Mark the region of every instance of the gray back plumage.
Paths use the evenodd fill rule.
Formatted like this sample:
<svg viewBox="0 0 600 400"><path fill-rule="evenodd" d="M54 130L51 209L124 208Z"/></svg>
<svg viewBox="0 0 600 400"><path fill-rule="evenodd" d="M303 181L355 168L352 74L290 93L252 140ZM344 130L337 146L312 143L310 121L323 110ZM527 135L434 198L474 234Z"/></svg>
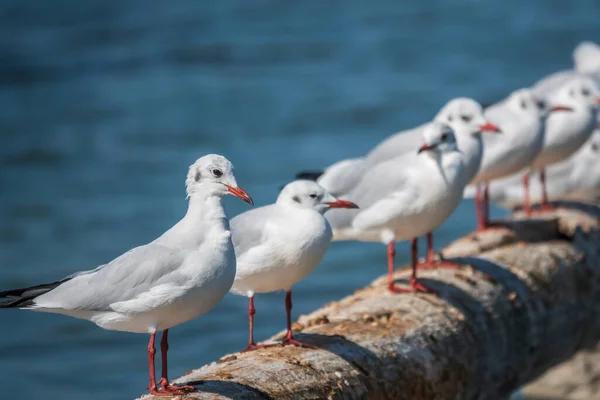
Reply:
<svg viewBox="0 0 600 400"><path fill-rule="evenodd" d="M173 249L154 243L135 248L122 255L111 262L94 270L77 273L53 289L37 298L33 303L45 308L60 308L68 310L103 311L111 311L111 305L117 302L131 300L165 281L170 282L184 280L184 276L173 276L185 257L185 253L178 249Z"/></svg>

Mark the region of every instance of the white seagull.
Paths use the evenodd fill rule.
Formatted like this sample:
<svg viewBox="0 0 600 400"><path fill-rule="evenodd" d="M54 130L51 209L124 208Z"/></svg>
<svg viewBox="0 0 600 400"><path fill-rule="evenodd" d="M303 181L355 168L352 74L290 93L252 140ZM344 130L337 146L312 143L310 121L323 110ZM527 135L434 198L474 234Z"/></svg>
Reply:
<svg viewBox="0 0 600 400"><path fill-rule="evenodd" d="M231 292L249 297L249 341L245 351L268 346L255 344L253 336L254 294L272 292L282 290L286 291L285 303L287 318L287 332L282 344L290 344L306 347L313 347L294 339L291 326L292 286L309 275L321 261L332 239L332 229L323 214L332 208L359 208L351 202L337 199L315 182L304 180L297 180L285 186L274 204L254 209L239 215L231 220L231 227L237 260L237 271Z"/></svg>
<svg viewBox="0 0 600 400"><path fill-rule="evenodd" d="M375 165L406 153L412 152L422 143L423 131L433 122L429 122L415 128L399 132L384 140L363 157L343 160L330 166L323 172L313 172L299 173L298 177L309 177L314 179L331 193L337 196L341 196L351 191L360 180L364 173L368 173ZM474 100L467 98L456 98L446 103L432 121L445 123L451 127L455 134L459 149L464 153L468 178L469 182L478 171L483 155L482 132L500 132L499 128L485 119L481 105Z"/></svg>
<svg viewBox="0 0 600 400"><path fill-rule="evenodd" d="M544 141L542 150L530 167L532 171L539 171L542 190L542 199L541 206L542 210L550 209L547 199L545 175L545 168L550 165L566 159L578 150L590 137L595 127L600 101L600 91L594 81L587 77L575 77L564 84L555 92L548 95L545 100L550 109L557 104L567 111L549 113L546 119Z"/></svg>
<svg viewBox="0 0 600 400"><path fill-rule="evenodd" d="M343 197L360 205L361 210L353 210L345 212L333 211L326 216L332 226L335 240L381 241L388 246L388 289L393 292L431 291L417 280L416 274L417 264L417 238L432 231L445 221L459 205L468 177L463 155L458 149L454 133L450 127L434 121L423 130L424 143L412 152L378 164L366 172L354 189ZM411 263L413 272L410 281L411 289L404 289L397 286L393 281L394 261L394 242L411 239ZM428 251L428 262L423 266L432 266L433 253Z"/></svg>
<svg viewBox="0 0 600 400"><path fill-rule="evenodd" d="M593 79L600 85L600 46L592 42L586 41L576 46L573 52L573 59L574 69L562 71L552 74L542 79L533 85L532 89L536 97L543 98L547 96L558 89L567 82L576 77L587 76Z"/></svg>
<svg viewBox="0 0 600 400"><path fill-rule="evenodd" d="M528 167L541 151L544 143L544 118L547 112L554 112L568 109L569 108L557 105L546 111L540 105L530 89L519 89L500 102L489 107L485 111L486 118L493 123L502 126L503 135L486 135L483 139L485 151L479 171L471 183L476 186L475 202L477 207L478 231L486 230L489 225L489 196L488 187L490 181L512 175ZM483 199L481 192L481 186L483 186ZM523 178L528 180L528 174Z"/></svg>
<svg viewBox="0 0 600 400"><path fill-rule="evenodd" d="M252 200L238 185L233 173L233 165L225 158L218 155L208 155L199 159L190 167L186 182L189 205L186 215L175 225L151 243L132 249L112 261L93 270L76 273L58 282L0 293L1 308L17 308L61 314L88 320L105 329L150 334L148 349L150 372L150 394L166 396L179 395L195 388L191 386L174 386L169 384L167 366L168 329L204 314L216 305L228 292L234 280L236 268L236 260L227 217L221 203L222 197L230 193L253 205ZM155 348L155 336L157 331L163 331L161 342L162 364L162 375L157 387L154 364Z"/></svg>
<svg viewBox="0 0 600 400"><path fill-rule="evenodd" d="M600 189L600 130L596 130L589 139L573 156L562 162L551 165L546 172L548 180L547 195L549 200L557 200L571 193L597 193ZM530 200L520 188L520 177L519 174L492 182L490 189L490 199L505 208L513 208L524 207L528 201L537 202L541 201L541 187L537 187L532 181L533 195Z"/></svg>

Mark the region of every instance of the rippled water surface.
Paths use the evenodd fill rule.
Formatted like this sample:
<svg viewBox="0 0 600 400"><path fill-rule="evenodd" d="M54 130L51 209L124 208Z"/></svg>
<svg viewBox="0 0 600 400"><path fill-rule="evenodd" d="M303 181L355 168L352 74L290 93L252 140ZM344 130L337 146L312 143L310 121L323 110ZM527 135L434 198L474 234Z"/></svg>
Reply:
<svg viewBox="0 0 600 400"><path fill-rule="evenodd" d="M382 1L224 2L124 0L118 1L63 1L4 0L0 8L0 289L52 281L76 271L96 267L134 246L150 241L178 220L186 210L184 179L188 165L204 153L218 152L233 160L239 182L260 206L273 201L281 187L300 169L322 167L341 158L359 155L387 135L430 119L448 98L465 95L490 103L552 71L570 67L571 50L580 40L600 40L599 1ZM147 383L146 336L104 331L87 322L57 316L6 309L0 313L0 381L5 389L17 387L23 399L127 399L143 393ZM206 316L171 330L171 375L176 376L244 346L246 338L246 299L229 296ZM381 244L343 243L334 245L319 268L295 289L295 315L307 312L367 284L385 271L385 252ZM283 294L257 296L257 336L262 339L284 327ZM439 246L474 228L473 204L466 201L438 233ZM226 199L229 216L248 209L246 205L235 198ZM407 246L398 246L400 262L407 261Z"/></svg>

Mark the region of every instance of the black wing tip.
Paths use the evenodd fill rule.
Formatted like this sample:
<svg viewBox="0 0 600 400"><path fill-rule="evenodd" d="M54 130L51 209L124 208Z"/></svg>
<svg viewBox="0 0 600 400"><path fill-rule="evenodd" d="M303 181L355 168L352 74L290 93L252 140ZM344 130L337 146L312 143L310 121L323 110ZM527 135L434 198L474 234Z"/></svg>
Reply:
<svg viewBox="0 0 600 400"><path fill-rule="evenodd" d="M20 308L30 306L34 304L32 298L14 298L14 300L0 303L0 308Z"/></svg>
<svg viewBox="0 0 600 400"><path fill-rule="evenodd" d="M8 290L9 291L0 292L0 308L12 308L25 307L33 305L33 299L52 290L69 279L66 279L50 283L38 285L25 288Z"/></svg>
<svg viewBox="0 0 600 400"><path fill-rule="evenodd" d="M324 171L303 171L296 174L296 179L302 179L314 181L317 181L319 177L323 175Z"/></svg>

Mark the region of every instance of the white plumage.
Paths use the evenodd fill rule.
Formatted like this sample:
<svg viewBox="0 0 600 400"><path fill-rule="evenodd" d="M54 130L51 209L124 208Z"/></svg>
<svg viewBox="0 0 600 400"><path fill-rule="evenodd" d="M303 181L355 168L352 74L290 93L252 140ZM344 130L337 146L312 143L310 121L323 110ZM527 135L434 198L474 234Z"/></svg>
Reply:
<svg viewBox="0 0 600 400"><path fill-rule="evenodd" d="M315 182L303 180L297 180L285 186L274 204L251 210L233 218L231 224L238 268L231 292L251 297L249 310L251 321L254 315L253 297L255 293L263 293L281 290L286 290L286 310L288 314L288 334L283 342L304 345L294 340L292 335L290 319L292 286L309 275L321 261L332 239L332 229L323 214L331 208L357 208L353 203L336 199ZM253 337L251 322L248 349L256 348Z"/></svg>
<svg viewBox="0 0 600 400"><path fill-rule="evenodd" d="M384 140L363 157L343 160L328 167L318 181L322 186L335 195L339 196L347 194L360 180L365 173L376 165L383 162L415 150L422 143L424 130L432 124L429 122L412 129L399 132ZM483 146L481 136L481 131L498 131L498 127L488 123L484 116L482 106L474 100L467 98L457 98L450 101L438 112L433 121L445 123L451 127L454 132L459 149L464 153L468 180L472 179L478 171L483 155Z"/></svg>
<svg viewBox="0 0 600 400"><path fill-rule="evenodd" d="M464 188L468 180L468 175L464 160L464 155L458 150L453 130L445 124L432 122L424 130L424 144L411 152L383 162L367 170L359 182L344 198L358 204L362 209L348 212L333 211L326 215L332 226L335 240L379 241L392 246L395 241L411 239L428 233L435 229L449 217L461 201ZM393 286L390 274L390 290ZM413 261L413 269L417 267Z"/></svg>
<svg viewBox="0 0 600 400"><path fill-rule="evenodd" d="M223 156L209 155L199 159L190 167L186 182L189 204L187 212L183 219L151 243L135 248L108 263L93 270L74 274L57 283L1 293L0 297L9 300L2 306L23 307L31 310L58 313L92 321L104 329L151 334L149 349L150 367L150 392L156 394L180 394L191 387L174 387L169 384L166 369L166 342L168 329L204 314L218 303L228 292L234 280L236 267L236 260L227 218L221 203L222 196L232 193L252 204L252 200L237 184L231 163ZM154 375L154 343L155 331L165 330L163 337L163 373L158 390Z"/></svg>

